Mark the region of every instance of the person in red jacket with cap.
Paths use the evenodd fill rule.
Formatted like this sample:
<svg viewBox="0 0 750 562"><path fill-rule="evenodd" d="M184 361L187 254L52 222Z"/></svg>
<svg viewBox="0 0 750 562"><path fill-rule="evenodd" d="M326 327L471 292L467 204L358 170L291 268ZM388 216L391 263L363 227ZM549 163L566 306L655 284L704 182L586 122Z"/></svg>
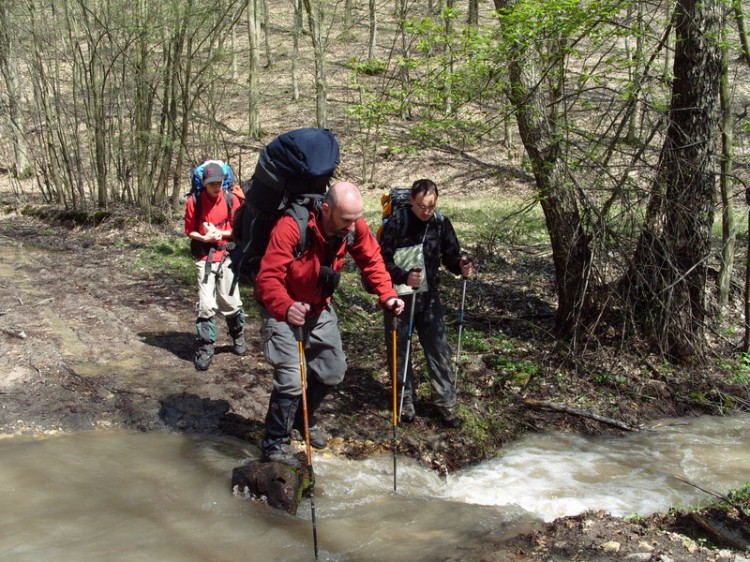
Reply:
<svg viewBox="0 0 750 562"><path fill-rule="evenodd" d="M358 188L352 183L338 182L329 189L318 211L310 213L308 228L309 247L297 256L297 246L300 239L299 227L291 216L283 216L274 227L256 279L255 296L261 307L261 333L265 358L274 369L272 390L265 422L265 434L261 446L264 460L281 462L296 467L301 465L290 449L292 429L304 429L303 410L300 406L302 395L298 334L303 338L306 363L306 381L310 445L318 449L327 446L327 436L315 422L314 413L330 390L343 380L347 366L331 297L337 286L346 253L350 254L377 296L381 306L397 315L403 311L404 303L395 292L381 257L378 245L363 217L363 201Z"/></svg>
<svg viewBox="0 0 750 562"><path fill-rule="evenodd" d="M216 314L221 314L226 320L230 336L233 340L233 352L241 356L246 354L246 346L244 338L244 311L238 287L233 284L233 275L227 246L231 240L234 216L240 205L238 197L230 197L231 205L223 194L226 172L221 161L209 161L203 167L202 188L187 199L184 218L184 232L191 240L191 250L195 258L199 293L196 324L198 343L194 358L195 369L208 370L214 354L214 347L217 337Z"/></svg>

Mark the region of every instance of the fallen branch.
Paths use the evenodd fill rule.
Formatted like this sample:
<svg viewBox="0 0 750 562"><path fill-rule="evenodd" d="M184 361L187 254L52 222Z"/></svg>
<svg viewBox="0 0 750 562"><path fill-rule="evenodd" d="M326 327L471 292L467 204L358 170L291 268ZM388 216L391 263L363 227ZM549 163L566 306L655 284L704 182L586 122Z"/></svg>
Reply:
<svg viewBox="0 0 750 562"><path fill-rule="evenodd" d="M595 420L624 430L636 432L640 431L639 428L634 427L624 422L575 408L570 407L563 404L554 403L527 398L523 400L523 404L533 408L551 410L570 414Z"/></svg>
<svg viewBox="0 0 750 562"><path fill-rule="evenodd" d="M746 539L735 532L727 528L723 524L708 519L695 512L691 512L689 516L697 525L710 535L719 543L744 552L750 545Z"/></svg>

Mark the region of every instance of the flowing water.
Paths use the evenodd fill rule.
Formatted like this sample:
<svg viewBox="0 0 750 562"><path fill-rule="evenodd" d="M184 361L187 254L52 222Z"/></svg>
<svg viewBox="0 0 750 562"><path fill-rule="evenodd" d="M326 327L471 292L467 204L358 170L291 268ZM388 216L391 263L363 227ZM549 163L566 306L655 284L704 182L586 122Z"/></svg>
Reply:
<svg viewBox="0 0 750 562"><path fill-rule="evenodd" d="M398 457L398 493L393 493L393 459L389 456L363 461L348 461L316 452L316 524L321 560L351 561L430 560L490 533L496 539L527 531L540 521L600 508L615 515L648 514L675 506L697 505L711 497L675 477L682 477L706 489L722 492L750 480L750 416L666 421L650 431L618 438L592 439L566 434L534 435L508 448L501 457L443 478L405 458ZM230 490L231 471L247 457L257 458L258 450L244 443L176 433L135 433L120 431L94 431L41 438L0 439L0 560L18 562L48 560L63 562L110 561L295 561L313 559L310 501L306 499L296 517L244 499Z"/></svg>

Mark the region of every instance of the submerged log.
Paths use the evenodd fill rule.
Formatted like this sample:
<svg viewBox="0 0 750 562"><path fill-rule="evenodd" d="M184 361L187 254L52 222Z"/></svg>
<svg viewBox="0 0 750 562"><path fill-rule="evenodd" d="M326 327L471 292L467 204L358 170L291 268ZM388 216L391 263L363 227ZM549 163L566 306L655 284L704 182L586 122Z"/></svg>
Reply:
<svg viewBox="0 0 750 562"><path fill-rule="evenodd" d="M693 522L711 537L717 543L741 551L747 551L750 547L750 540L741 526L734 530L726 525L729 520L721 521L712 519L708 516L700 514L692 511L689 515Z"/></svg>
<svg viewBox="0 0 750 562"><path fill-rule="evenodd" d="M295 516L302 497L308 490L310 486L310 476L315 476L304 462L300 468L296 468L277 462L261 462L253 460L233 470L231 483L233 491L265 502L272 507L282 509Z"/></svg>
<svg viewBox="0 0 750 562"><path fill-rule="evenodd" d="M639 428L630 425L624 422L575 408L562 404L531 399L524 399L523 404L527 406L539 409L544 409L557 411L591 419L628 431L638 432Z"/></svg>

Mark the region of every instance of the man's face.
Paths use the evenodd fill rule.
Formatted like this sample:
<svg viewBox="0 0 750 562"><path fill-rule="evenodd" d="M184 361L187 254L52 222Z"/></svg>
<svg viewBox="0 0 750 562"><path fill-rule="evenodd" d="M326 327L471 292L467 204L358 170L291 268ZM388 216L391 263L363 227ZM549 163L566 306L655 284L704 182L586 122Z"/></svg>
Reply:
<svg viewBox="0 0 750 562"><path fill-rule="evenodd" d="M219 181L206 183L204 185L207 195L212 199L217 197L221 191L223 182Z"/></svg>
<svg viewBox="0 0 750 562"><path fill-rule="evenodd" d="M355 231L355 223L363 214L363 210L356 208L347 209L342 204L332 208L329 203L324 203L321 208L323 223L324 236L329 239L335 236L342 238L346 237L350 233Z"/></svg>
<svg viewBox="0 0 750 562"><path fill-rule="evenodd" d="M410 196L409 201L413 212L420 220L425 222L430 220L436 210L437 202L437 196L433 193L428 194L420 193L414 197Z"/></svg>

